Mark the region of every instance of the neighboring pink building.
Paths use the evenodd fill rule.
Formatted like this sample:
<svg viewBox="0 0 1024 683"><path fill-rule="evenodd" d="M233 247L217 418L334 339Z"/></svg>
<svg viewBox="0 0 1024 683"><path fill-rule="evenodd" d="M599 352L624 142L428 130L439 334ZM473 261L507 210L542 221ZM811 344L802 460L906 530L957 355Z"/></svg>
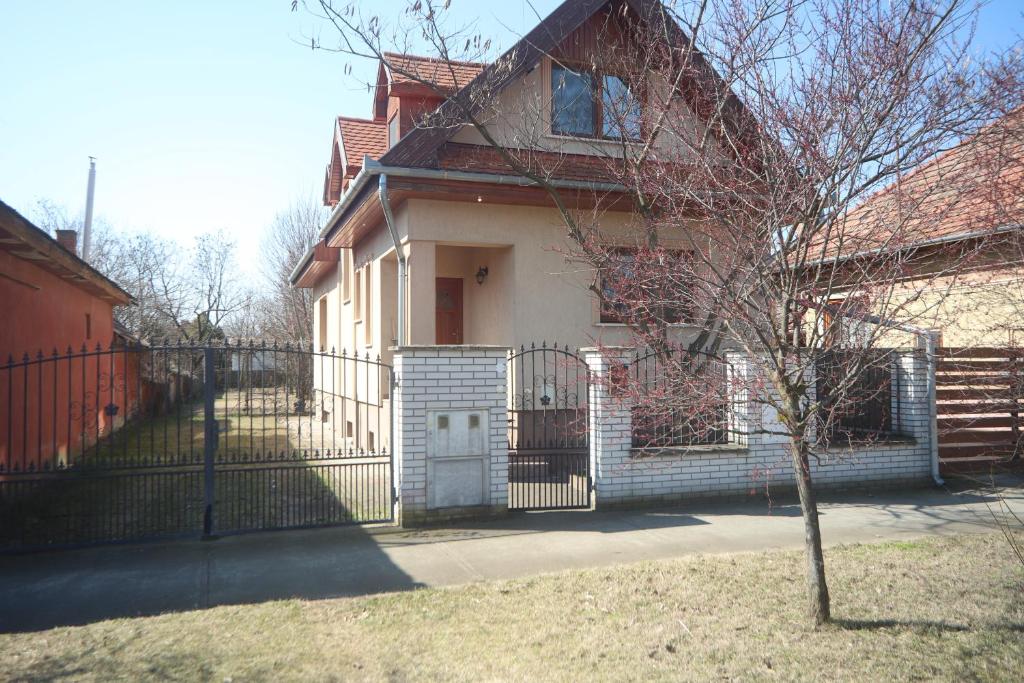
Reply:
<svg viewBox="0 0 1024 683"><path fill-rule="evenodd" d="M105 432L111 420L102 409L109 404L128 404L126 394L135 383L125 379L112 383L109 378L134 376L128 354L95 354L98 345L107 352L115 341L113 307L131 303L130 294L75 255L75 231L61 231L56 240L4 203L0 201L0 298L3 322L0 326L0 469L24 466L39 466L71 453L92 434Z"/></svg>
<svg viewBox="0 0 1024 683"><path fill-rule="evenodd" d="M77 350L83 344L94 347L98 344L108 347L113 339L113 306L129 304L131 296L118 285L78 257L75 252L77 234L73 231L62 231L56 240L0 200L0 299L3 303L3 323L0 327L0 362L6 362L9 356L17 360L27 353L33 356L40 351L48 355L55 349L62 353L71 345Z"/></svg>

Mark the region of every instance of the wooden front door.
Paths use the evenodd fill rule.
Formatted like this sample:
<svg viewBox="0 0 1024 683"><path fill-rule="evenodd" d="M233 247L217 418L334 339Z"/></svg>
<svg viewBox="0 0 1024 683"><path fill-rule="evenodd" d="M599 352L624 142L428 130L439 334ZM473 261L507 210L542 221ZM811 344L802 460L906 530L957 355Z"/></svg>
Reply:
<svg viewBox="0 0 1024 683"><path fill-rule="evenodd" d="M436 345L458 345L463 343L463 278L436 278Z"/></svg>

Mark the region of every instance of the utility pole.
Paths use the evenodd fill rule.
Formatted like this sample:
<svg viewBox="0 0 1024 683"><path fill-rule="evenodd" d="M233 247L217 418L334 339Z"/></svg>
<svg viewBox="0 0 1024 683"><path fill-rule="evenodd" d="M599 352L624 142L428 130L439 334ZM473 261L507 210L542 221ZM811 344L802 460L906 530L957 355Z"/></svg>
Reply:
<svg viewBox="0 0 1024 683"><path fill-rule="evenodd" d="M88 262L90 257L91 237L91 230L93 214L94 198L96 171L95 157L90 156L90 165L88 179L86 207L83 234L82 259Z"/></svg>

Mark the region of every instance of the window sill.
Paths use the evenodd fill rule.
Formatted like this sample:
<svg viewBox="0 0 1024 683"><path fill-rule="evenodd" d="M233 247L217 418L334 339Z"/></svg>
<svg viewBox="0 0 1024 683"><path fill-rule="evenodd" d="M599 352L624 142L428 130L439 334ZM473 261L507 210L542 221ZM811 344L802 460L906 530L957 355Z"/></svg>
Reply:
<svg viewBox="0 0 1024 683"><path fill-rule="evenodd" d="M823 447L827 451L838 448L863 447L882 447L900 445L916 445L918 442L916 438L912 436L896 434L883 434L870 436L845 438L838 438L833 440L826 444L819 442L819 446Z"/></svg>
<svg viewBox="0 0 1024 683"><path fill-rule="evenodd" d="M683 457L689 455L696 456L708 454L728 454L745 455L748 451L748 446L737 444L716 444L714 445L676 446L656 447L634 447L630 449L630 458L636 460L664 457Z"/></svg>
<svg viewBox="0 0 1024 683"><path fill-rule="evenodd" d="M560 141L569 141L589 143L595 143L615 146L616 148L621 147L624 143L632 146L638 146L643 143L643 139L628 139L624 140L620 138L605 137L594 135L578 135L559 133L548 131L542 135L548 139Z"/></svg>
<svg viewBox="0 0 1024 683"><path fill-rule="evenodd" d="M629 324L617 322L602 322L598 321L593 323L594 326L599 327L619 327L623 328L628 327ZM695 328L699 326L694 323L668 323L669 328L685 329L686 328Z"/></svg>

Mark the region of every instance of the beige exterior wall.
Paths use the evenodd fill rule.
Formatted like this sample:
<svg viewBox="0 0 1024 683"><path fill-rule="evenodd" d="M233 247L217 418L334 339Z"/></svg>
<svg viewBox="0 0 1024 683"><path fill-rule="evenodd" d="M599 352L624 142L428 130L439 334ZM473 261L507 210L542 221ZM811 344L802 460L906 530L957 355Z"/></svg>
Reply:
<svg viewBox="0 0 1024 683"><path fill-rule="evenodd" d="M516 346L544 341L575 346L628 344L631 335L624 325L600 323L596 296L588 289L596 274L585 264L566 262L571 246L558 213L553 208L419 199L411 199L395 209L396 226L407 257L407 314L408 344L435 344L436 277L450 277L463 279L463 343ZM382 226L351 250L342 250L342 260L338 269L314 287L315 308L314 339L320 339L319 299L328 297L328 347L377 356L390 363L397 338L397 260L390 236ZM628 213L609 212L600 217L600 234L606 242L627 246L635 242ZM355 282L349 281L350 298L344 297L344 279L361 270L370 277L371 337L365 335L366 320L357 320ZM693 327L675 326L679 340L684 341L697 333ZM683 246L682 235L664 237L665 244ZM489 270L483 284L476 284L476 272L483 266Z"/></svg>
<svg viewBox="0 0 1024 683"><path fill-rule="evenodd" d="M551 58L544 58L538 66L502 91L488 114L480 118L498 142L513 148L530 148L566 154L597 155L615 157L622 157L622 143L617 141L556 135L551 133ZM671 153L673 158L685 157L689 147L683 140L696 141L705 128L682 100L676 99L671 106L672 114L667 117L668 123L656 141L656 149ZM453 136L452 142L481 145L489 144L473 126L465 126ZM669 85L663 84L662 91L667 91Z"/></svg>
<svg viewBox="0 0 1024 683"><path fill-rule="evenodd" d="M909 283L904 290L911 292L923 290L919 300L906 305L906 315L918 326L942 332L942 345L952 347L1019 345L1024 342L1024 271L1020 268L1009 267L964 274L956 278L943 278L916 285ZM897 289L897 301L901 300L901 292ZM909 295L903 294L902 300L906 301Z"/></svg>
<svg viewBox="0 0 1024 683"><path fill-rule="evenodd" d="M410 344L435 344L435 277L462 277L464 284L464 343L469 344L494 344L512 346L544 341L574 346L627 343L630 336L624 325L600 323L596 296L588 289L596 274L590 267L565 260L570 248L563 225L556 211L550 208L415 199L405 203L398 212L409 259ZM629 213L607 213L601 219L601 237L611 243L633 244ZM482 286L474 280L479 267L487 267L488 274ZM680 338L695 334L692 328L678 326ZM394 306L393 300L386 300L384 307Z"/></svg>
<svg viewBox="0 0 1024 683"><path fill-rule="evenodd" d="M344 345L340 339L341 330L337 313L340 309L341 304L340 295L340 277L341 267L340 265L318 281L312 289L313 306L314 310L313 331L313 338L317 346L316 351L320 351L321 339L325 342L323 346L326 351L341 349ZM323 319L322 311L327 312L327 320ZM326 302L326 307L322 307L322 302Z"/></svg>
<svg viewBox="0 0 1024 683"><path fill-rule="evenodd" d="M871 313L884 319L910 327L940 332L942 345L948 347L1000 347L1024 344L1024 267L1007 265L1002 267L988 268L946 277L928 276L880 288L867 294L867 300L876 302ZM891 330L879 336L875 346L906 346L916 344L915 335ZM842 324L850 339L857 340L857 324L850 320ZM813 314L809 314L808 323L813 324Z"/></svg>

